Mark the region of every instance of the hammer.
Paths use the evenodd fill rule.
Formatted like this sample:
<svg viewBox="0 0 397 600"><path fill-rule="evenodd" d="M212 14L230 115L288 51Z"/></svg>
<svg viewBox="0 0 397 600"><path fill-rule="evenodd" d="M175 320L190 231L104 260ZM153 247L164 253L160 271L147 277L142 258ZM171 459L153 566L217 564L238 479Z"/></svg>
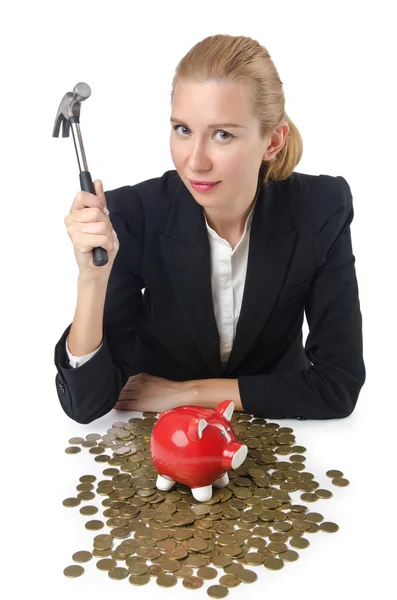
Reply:
<svg viewBox="0 0 397 600"><path fill-rule="evenodd" d="M67 92L61 101L57 112L52 137L59 137L60 128L62 124L62 137L69 137L69 132L71 127L76 152L79 169L80 184L81 190L95 194L95 190L90 173L88 169L87 162L80 130L80 112L81 102L87 99L91 94L91 89L89 85L83 82L77 83L72 92ZM93 250L93 261L96 266L105 266L108 262L108 255L106 249L96 246ZM83 163L84 170L80 167Z"/></svg>

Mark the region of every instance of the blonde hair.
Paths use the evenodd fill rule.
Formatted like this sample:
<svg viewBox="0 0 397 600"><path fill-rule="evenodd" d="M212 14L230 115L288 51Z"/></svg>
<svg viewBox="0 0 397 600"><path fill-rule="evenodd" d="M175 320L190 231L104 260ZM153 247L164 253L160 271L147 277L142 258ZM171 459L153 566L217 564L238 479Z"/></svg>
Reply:
<svg viewBox="0 0 397 600"><path fill-rule="evenodd" d="M281 181L289 177L300 160L303 152L303 144L301 136L297 128L285 112L285 100L283 86L269 53L259 42L249 37L218 34L204 39L191 48L178 64L172 81L171 104L177 82L181 80L203 82L210 80L241 82L247 86L253 114L260 123L261 140L268 136L281 121L286 120L289 125L289 131L282 148L270 161L262 160L260 173L264 175L262 182Z"/></svg>

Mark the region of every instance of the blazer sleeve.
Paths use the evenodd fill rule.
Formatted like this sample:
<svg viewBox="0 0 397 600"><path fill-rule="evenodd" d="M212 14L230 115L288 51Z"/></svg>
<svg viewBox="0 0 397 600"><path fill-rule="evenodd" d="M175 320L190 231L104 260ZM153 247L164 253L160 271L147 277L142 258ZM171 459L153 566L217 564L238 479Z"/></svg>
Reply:
<svg viewBox="0 0 397 600"><path fill-rule="evenodd" d="M64 412L72 419L83 424L87 424L109 412L114 406L131 373L131 365L136 329L141 317L142 309L142 290L145 286L140 276L140 265L142 252L143 216L140 199L130 185L114 190L105 192L110 213L109 217L118 236L120 246L109 277L104 306L102 345L90 360L76 368L71 367L66 351L66 342L72 323L68 326L55 346L54 360L57 371L55 380L58 397Z"/></svg>
<svg viewBox="0 0 397 600"><path fill-rule="evenodd" d="M362 322L350 228L354 215L352 195L349 185L343 177L337 176L341 206L317 232L316 241L318 268L311 284L305 310L309 330L304 351L312 364L308 369L284 370L277 369L271 373L238 377L238 383L242 405L245 412L268 418L291 418L326 419L347 417L353 412L361 389L365 381L366 373L363 357Z"/></svg>

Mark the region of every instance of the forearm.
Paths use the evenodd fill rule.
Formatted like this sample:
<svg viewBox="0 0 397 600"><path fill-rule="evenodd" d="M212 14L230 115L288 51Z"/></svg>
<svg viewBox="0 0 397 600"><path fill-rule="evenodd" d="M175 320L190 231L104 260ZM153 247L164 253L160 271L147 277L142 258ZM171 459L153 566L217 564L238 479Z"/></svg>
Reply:
<svg viewBox="0 0 397 600"><path fill-rule="evenodd" d="M243 411L238 384L238 379L226 379L220 378L216 379L194 380L194 396L195 404L206 408L216 408L223 400L231 400L234 402L236 411Z"/></svg>
<svg viewBox="0 0 397 600"><path fill-rule="evenodd" d="M68 347L71 353L75 356L83 356L89 354L98 348L101 342L103 334L103 322L104 306L108 281L107 279L93 280L86 280L78 278L77 302L73 322L67 339Z"/></svg>

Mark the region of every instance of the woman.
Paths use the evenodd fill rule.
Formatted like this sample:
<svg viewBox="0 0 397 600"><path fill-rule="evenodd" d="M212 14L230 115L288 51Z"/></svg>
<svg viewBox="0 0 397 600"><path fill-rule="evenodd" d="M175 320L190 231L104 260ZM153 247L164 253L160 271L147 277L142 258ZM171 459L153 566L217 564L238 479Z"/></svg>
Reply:
<svg viewBox="0 0 397 600"><path fill-rule="evenodd" d="M285 112L282 84L268 52L257 41L244 36L214 35L195 45L179 63L173 82L170 149L175 168L154 179L104 192L100 180L95 181L96 195L79 192L65 221L79 267L78 294L75 316L55 347L57 393L65 413L80 423L89 423L115 408L160 412L186 403L214 408L224 399L233 399L236 409L268 418L341 418L352 414L365 379L361 316L350 229L353 216L352 195L347 181L341 176L317 176L293 172L302 155L302 141L299 132ZM92 247L101 246L108 251L109 263L97 268L92 261ZM301 343L304 309L310 331L304 349ZM194 185L194 181L215 183L206 187Z"/></svg>

